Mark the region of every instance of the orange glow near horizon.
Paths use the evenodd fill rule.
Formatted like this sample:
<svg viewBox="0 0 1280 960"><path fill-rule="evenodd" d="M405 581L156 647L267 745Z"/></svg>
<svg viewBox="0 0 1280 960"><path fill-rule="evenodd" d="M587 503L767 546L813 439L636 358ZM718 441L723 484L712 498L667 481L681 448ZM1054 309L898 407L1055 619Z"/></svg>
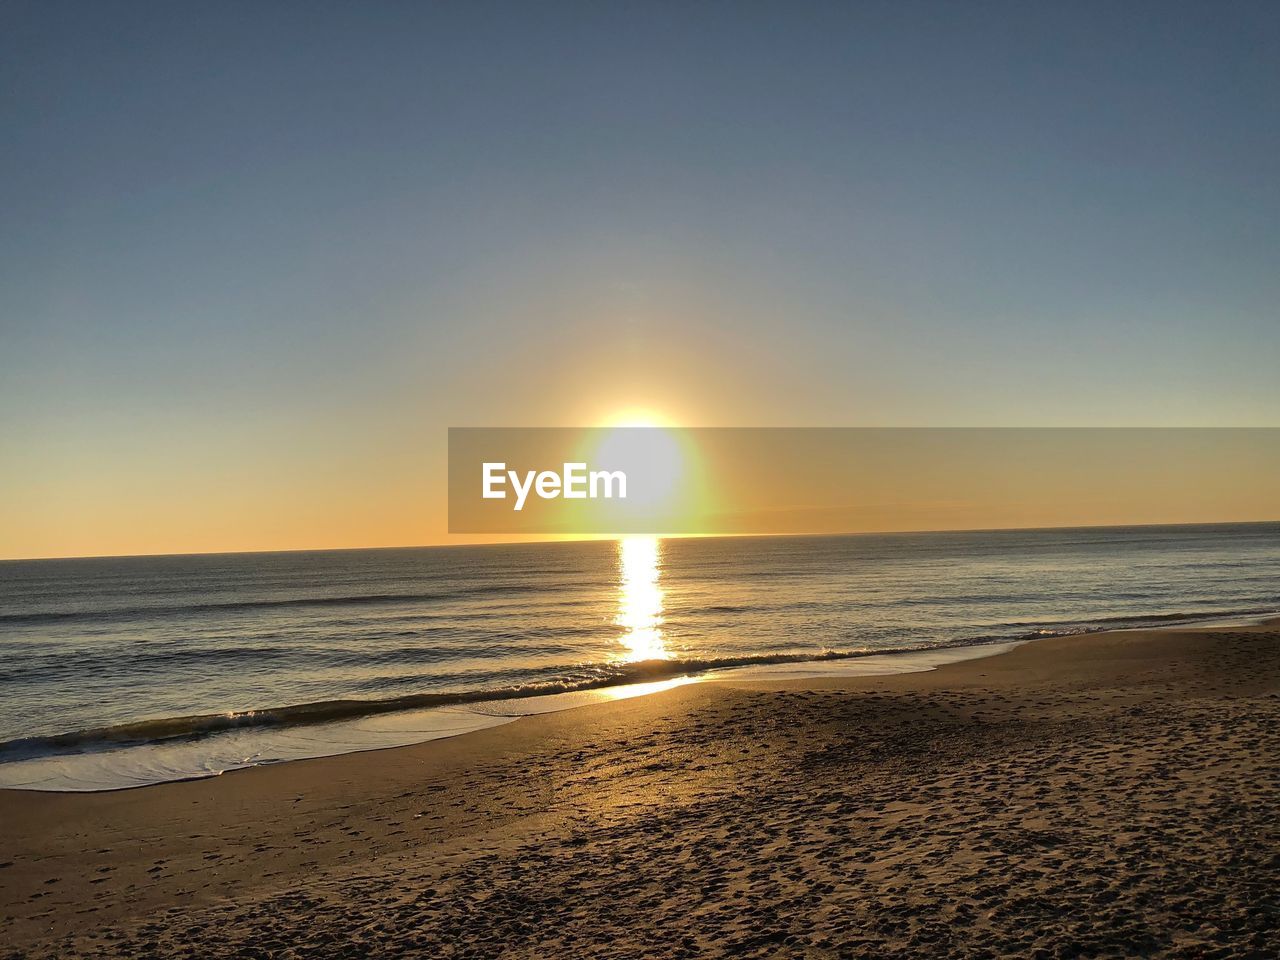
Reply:
<svg viewBox="0 0 1280 960"><path fill-rule="evenodd" d="M681 425L695 405L682 401L679 420L674 409L620 402L598 421L611 427L658 427L660 451L674 446L672 496L654 503L635 496L633 520L668 509L667 515L698 523L598 525L594 531L448 533L447 451L443 431L421 441L369 433L355 439L328 423L292 435L288 445L264 432L261 444L211 443L198 430L168 432L159 424L148 438L122 444L108 433L0 477L0 559L308 550L613 539L623 530L643 530L662 537L960 530L1276 521L1280 515L1274 480L1280 467L1280 432L1263 428L1231 430L903 430L858 440L858 450L796 444L806 455L793 464L742 441ZM624 623L641 648L654 635L638 624Z"/></svg>

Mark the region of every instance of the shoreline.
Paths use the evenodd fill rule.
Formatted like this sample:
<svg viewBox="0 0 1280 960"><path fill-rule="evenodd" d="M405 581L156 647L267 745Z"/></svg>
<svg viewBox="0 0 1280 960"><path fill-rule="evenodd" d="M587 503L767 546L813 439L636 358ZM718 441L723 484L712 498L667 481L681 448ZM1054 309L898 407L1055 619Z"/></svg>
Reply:
<svg viewBox="0 0 1280 960"><path fill-rule="evenodd" d="M676 673L659 680L592 686L560 692L541 692L493 699L469 698L432 707L385 707L358 713L350 720L279 726L264 723L240 728L233 726L199 737L127 743L74 753L40 755L0 763L0 792L8 790L53 794L110 792L207 779L261 767L403 747L466 735L529 717L649 695L690 683L785 681L798 678L879 676L927 671L946 664L994 656L1037 638L1029 638L800 658L788 655L753 663ZM265 747L275 749L272 760L229 761L212 769L210 757L255 754ZM305 733L321 734L320 738L307 738Z"/></svg>
<svg viewBox="0 0 1280 960"><path fill-rule="evenodd" d="M894 956L981 942L1023 956L1048 943L1137 944L1153 955L1252 941L1271 906L1257 903L1261 883L1275 890L1280 866L1263 855L1276 841L1280 700L1280 619L1252 626L1118 631L1044 639L1005 653L916 673L687 684L647 696L523 718L520 723L411 746L249 768L237 775L91 794L0 791L6 839L0 878L3 925L15 956L166 955L194 947L204 956L247 957L277 940L279 956L333 956L352 936L382 954L410 949L492 957L501 937L510 956L626 956L645 951L680 955L686 937L710 954L763 955L782 946ZM1133 896L1173 886L1209 893L1179 908L1204 917L1195 929L1173 931L1174 919L1146 909L1143 929L1132 928ZM998 919L1014 903L1054 914L1037 925ZM619 908L603 919L590 903L602 896Z"/></svg>
<svg viewBox="0 0 1280 960"><path fill-rule="evenodd" d="M870 676L931 669L950 662L992 656L1022 644L1062 636L1079 636L1119 630L1186 629L1265 623L1275 611L1249 610L1225 615L1182 612L1115 618L1134 621L1135 626L1082 626L1079 630L1042 628L1013 638L979 637L898 649L780 653L747 657L638 662L630 665L634 679L608 678L582 682L563 690L545 689L412 694L388 700L340 700L252 710L233 714L213 714L144 720L106 728L9 740L0 750L19 754L13 759L0 759L0 789L49 793L113 791L210 778L262 766L396 748L469 734L531 715L639 696L689 683L784 680L789 677ZM194 733L147 738L143 733L187 728Z"/></svg>

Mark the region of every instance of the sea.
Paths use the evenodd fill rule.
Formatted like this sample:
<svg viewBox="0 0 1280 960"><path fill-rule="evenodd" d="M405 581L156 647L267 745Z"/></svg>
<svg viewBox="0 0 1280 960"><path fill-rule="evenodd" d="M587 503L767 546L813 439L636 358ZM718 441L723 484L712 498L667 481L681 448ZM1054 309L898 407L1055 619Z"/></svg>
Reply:
<svg viewBox="0 0 1280 960"><path fill-rule="evenodd" d="M1037 638L1120 628L1258 619L1280 612L1280 523L799 537L655 538L423 548L9 561L0 563L0 787L47 790L106 790L215 775L250 766L413 743L507 723L517 717L709 679L899 672L994 652Z"/></svg>

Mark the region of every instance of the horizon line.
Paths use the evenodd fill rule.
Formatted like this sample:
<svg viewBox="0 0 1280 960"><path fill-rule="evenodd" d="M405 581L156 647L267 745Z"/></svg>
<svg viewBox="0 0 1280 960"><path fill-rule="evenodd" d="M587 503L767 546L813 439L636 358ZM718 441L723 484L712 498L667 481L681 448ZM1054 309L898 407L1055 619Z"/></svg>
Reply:
<svg viewBox="0 0 1280 960"><path fill-rule="evenodd" d="M1280 524L1280 518L1254 520L1189 521L1060 525L1016 527L948 528L789 533L748 533L734 534L642 533L565 535L557 538L539 539L361 546L357 547L305 547L253 550L226 550L148 553L57 555L0 558L0 564L70 560L157 559L184 557L204 557L407 550L446 549L473 547L529 546L621 540L635 537L653 537L659 539L755 539L891 536L914 534L947 534L1150 528L1232 526L1250 526Z"/></svg>

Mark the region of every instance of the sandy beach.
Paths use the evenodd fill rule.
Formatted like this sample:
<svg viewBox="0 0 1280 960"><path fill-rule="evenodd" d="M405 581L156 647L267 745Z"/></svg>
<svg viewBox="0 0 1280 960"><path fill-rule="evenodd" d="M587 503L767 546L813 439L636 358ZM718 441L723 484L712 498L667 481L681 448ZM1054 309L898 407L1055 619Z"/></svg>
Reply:
<svg viewBox="0 0 1280 960"><path fill-rule="evenodd" d="M1280 620L1252 627L1126 632L1053 639L922 674L768 684L723 682L687 685L651 696L526 718L504 727L417 746L252 769L211 779L93 795L0 792L0 942L11 957L564 957L1275 956L1280 922Z"/></svg>

